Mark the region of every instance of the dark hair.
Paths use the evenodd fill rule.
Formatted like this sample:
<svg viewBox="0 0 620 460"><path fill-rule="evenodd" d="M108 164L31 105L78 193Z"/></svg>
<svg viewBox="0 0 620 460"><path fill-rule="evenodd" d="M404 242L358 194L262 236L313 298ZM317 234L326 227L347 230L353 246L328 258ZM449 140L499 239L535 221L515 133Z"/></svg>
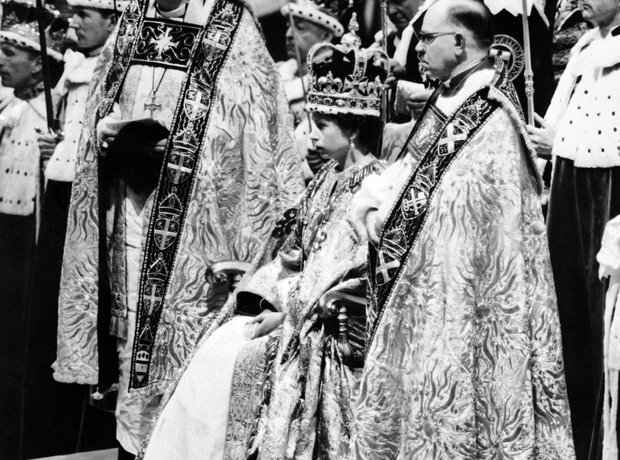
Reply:
<svg viewBox="0 0 620 460"><path fill-rule="evenodd" d="M369 153L373 153L375 156L379 156L380 151L380 143L382 136L383 125L382 120L378 117L349 114L327 114L316 112L312 115L335 123L342 130L353 132L357 132L356 142L366 147Z"/></svg>
<svg viewBox="0 0 620 460"><path fill-rule="evenodd" d="M453 23L463 27L470 31L478 42L481 47L489 47L493 44L495 32L494 21L493 15L487 6L481 0L459 0L448 6L448 13Z"/></svg>

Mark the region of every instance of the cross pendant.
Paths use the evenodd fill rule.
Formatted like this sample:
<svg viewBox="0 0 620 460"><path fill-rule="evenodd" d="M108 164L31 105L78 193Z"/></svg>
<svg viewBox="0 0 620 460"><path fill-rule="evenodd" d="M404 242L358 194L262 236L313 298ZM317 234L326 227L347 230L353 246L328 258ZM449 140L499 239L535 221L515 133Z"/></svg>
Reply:
<svg viewBox="0 0 620 460"><path fill-rule="evenodd" d="M154 112L160 110L162 106L156 102L156 94L152 93L150 98L150 102L144 104L144 109L149 111L150 113L151 118L153 118L154 114Z"/></svg>

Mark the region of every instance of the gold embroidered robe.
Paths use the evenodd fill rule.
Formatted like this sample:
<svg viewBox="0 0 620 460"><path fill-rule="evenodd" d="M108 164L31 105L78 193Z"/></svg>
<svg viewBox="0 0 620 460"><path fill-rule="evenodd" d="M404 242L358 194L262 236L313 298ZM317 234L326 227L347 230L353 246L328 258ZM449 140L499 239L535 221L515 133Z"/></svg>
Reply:
<svg viewBox="0 0 620 460"><path fill-rule="evenodd" d="M148 363L147 386L130 392L135 400L135 411L143 411L143 406L153 406L154 397L162 393L219 311L222 287L206 283L205 273L209 265L222 260L250 261L271 233L277 217L297 201L303 190L301 169L292 138L292 122L281 83L251 13L244 9L211 93L209 121L202 136L198 158L172 268L167 274L169 280L156 329L152 329L153 341ZM154 1L148 2L144 13L139 13L139 2L134 1L125 12L118 31L125 27L126 36L114 35L103 50L94 75L90 95L91 105L84 124L70 208L59 303L58 348L54 377L58 381L94 384L98 383L100 358L96 331L98 314L98 300L98 251L99 229L97 177L99 148L96 132L97 111L105 103L107 74L113 75L119 59L114 55L136 34L132 24L143 14L152 19L154 15ZM112 311L126 311L128 297L124 233L125 202L120 198L107 211L107 242L112 294ZM147 65L131 62L113 109L126 119L148 116L144 103L153 76ZM171 115L178 105L185 76L182 71L169 68L162 77L162 113ZM190 1L187 21L203 28L213 2ZM149 220L159 204L146 204L142 253L144 259ZM198 46L215 54L212 36L207 34ZM195 117L204 107L197 105L183 109ZM142 419L140 430L147 430L151 414ZM117 189L113 194L124 198L124 190ZM196 8L199 14L189 14Z"/></svg>
<svg viewBox="0 0 620 460"><path fill-rule="evenodd" d="M367 243L363 229L352 226L350 203L365 174L383 169L379 161L367 161L338 174L334 169L334 162L328 163L309 186L307 196L295 210L287 211L285 218L279 222L275 233L291 233L274 259L246 276L237 290L237 302L231 298L225 307L220 319L224 324L204 337L181 376L178 386L166 396L145 453L145 459L184 458L188 460L201 457L235 459L244 458L258 448L261 459L280 458L311 458L316 446L322 458L342 459L349 445L352 396L354 381L351 369L341 361L342 357L335 340L319 316L318 301L326 292L341 291L364 295ZM287 313L283 326L266 336L254 340L232 337L241 333L248 316L232 316L243 295L253 295L268 302L277 310ZM203 382L213 379L229 389L230 401L225 401L204 388ZM219 344L223 339L228 345L222 348ZM220 410L227 407L228 416ZM191 427L183 420L192 420ZM251 304L258 309L259 301ZM265 257L272 251L270 245Z"/></svg>
<svg viewBox="0 0 620 460"><path fill-rule="evenodd" d="M355 413L352 459L574 459L569 410L564 379L560 329L546 237L533 162L523 139L524 125L511 100L495 88L490 89L488 97L502 104L478 130L446 171L427 203L425 220L411 251L403 259L368 351Z"/></svg>

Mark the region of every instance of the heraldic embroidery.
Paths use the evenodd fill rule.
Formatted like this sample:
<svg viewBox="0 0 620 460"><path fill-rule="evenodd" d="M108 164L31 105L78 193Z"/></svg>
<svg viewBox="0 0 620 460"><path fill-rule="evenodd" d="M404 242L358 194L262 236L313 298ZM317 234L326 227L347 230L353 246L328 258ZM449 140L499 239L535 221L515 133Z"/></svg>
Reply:
<svg viewBox="0 0 620 460"><path fill-rule="evenodd" d="M160 19L145 19L131 64L155 65L161 67L185 70L189 64L192 57L192 51L202 28L195 25Z"/></svg>
<svg viewBox="0 0 620 460"><path fill-rule="evenodd" d="M130 388L147 387L152 350L182 229L201 152L204 134L208 125L212 98L214 94L219 73L225 62L242 18L244 8L242 3L228 0L216 0L205 28L178 24L167 21L143 19L148 2L133 0L125 11L125 20L121 22L114 53L113 65L106 78L104 98L98 109L98 116L102 118L109 114L129 67L133 63L187 69L180 100L170 130L173 134L166 146L164 169L160 178L147 234L141 274L130 382Z"/></svg>
<svg viewBox="0 0 620 460"><path fill-rule="evenodd" d="M369 280L371 287L367 350L370 346L385 307L389 299L391 292L425 222L428 208L435 192L449 167L463 149L499 105L485 96L489 88L480 90L463 103L453 116L448 119L430 103L404 149L408 152L417 151L425 154L402 190L386 221L377 250L371 247L369 253Z"/></svg>

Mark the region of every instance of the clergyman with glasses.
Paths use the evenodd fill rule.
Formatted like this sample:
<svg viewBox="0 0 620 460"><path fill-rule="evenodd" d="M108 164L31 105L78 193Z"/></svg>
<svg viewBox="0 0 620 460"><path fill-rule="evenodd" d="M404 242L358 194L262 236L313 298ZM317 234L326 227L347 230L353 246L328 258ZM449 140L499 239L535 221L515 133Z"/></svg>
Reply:
<svg viewBox="0 0 620 460"><path fill-rule="evenodd" d="M502 60L494 63L488 56L494 35L493 17L484 3L473 0L440 0L430 6L422 18L417 49L423 72L442 83L430 98L397 161L382 174L366 177L356 203L357 217L364 220L372 246L369 261L370 304L366 361L354 414L353 447L356 459L437 458L532 458L575 459L565 382L560 328L546 236L539 198L542 186L534 164L535 154L525 135L525 123Z"/></svg>

